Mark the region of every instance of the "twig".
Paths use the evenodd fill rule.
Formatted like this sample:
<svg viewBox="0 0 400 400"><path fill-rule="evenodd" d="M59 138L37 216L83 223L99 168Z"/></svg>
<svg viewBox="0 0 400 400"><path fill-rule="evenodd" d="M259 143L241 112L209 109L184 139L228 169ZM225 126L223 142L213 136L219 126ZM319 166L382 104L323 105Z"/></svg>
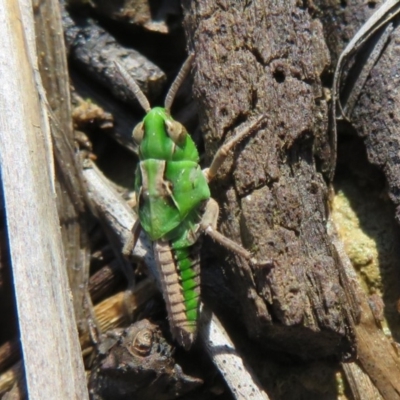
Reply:
<svg viewBox="0 0 400 400"><path fill-rule="evenodd" d="M265 392L261 389L254 376L245 364L225 330L216 316L202 304L200 324L199 329L200 337L204 346L213 362L221 373L230 389L237 400L245 400L249 399L260 400L268 400L269 398Z"/></svg>

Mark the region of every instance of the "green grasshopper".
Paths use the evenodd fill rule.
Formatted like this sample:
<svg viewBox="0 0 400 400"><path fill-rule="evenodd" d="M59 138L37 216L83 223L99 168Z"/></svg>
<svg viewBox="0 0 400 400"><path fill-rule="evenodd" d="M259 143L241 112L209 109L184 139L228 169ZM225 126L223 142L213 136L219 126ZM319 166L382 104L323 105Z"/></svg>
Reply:
<svg viewBox="0 0 400 400"><path fill-rule="evenodd" d="M200 298L200 278L199 239L204 232L223 246L248 260L252 260L251 253L217 231L217 224L219 209L217 202L211 197L208 183L213 179L232 148L259 125L264 116L258 118L248 126L237 133L218 150L209 168L201 170L197 148L184 126L171 117L170 110L177 91L190 70L193 56L189 56L172 85L166 97L164 108L159 107L151 108L149 102L134 80L117 64L120 73L146 113L145 118L133 129L133 138L138 146L139 161L136 171L135 181L136 209L139 218L132 230L132 239L124 246L123 253L129 256L139 235L140 229L144 230L153 243L153 248L173 338L186 349L190 348L196 337Z"/></svg>

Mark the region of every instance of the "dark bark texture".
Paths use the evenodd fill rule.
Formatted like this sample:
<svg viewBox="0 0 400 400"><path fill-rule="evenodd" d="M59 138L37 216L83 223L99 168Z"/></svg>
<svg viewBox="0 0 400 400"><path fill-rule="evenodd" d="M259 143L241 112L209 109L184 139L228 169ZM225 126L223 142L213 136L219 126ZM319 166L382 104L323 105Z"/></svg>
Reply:
<svg viewBox="0 0 400 400"><path fill-rule="evenodd" d="M308 359L335 354L341 356L351 350L351 334L352 316L357 314L348 301L352 295L341 280L340 265L336 259L326 231L328 192L321 172L329 168L328 108L320 78L329 65L329 57L320 22L312 19L307 9L295 1L265 1L240 2L239 1L184 1L185 26L190 50L196 53L194 77L194 92L198 102L209 162L219 146L231 135L234 128L260 114L267 114L265 125L239 145L213 184L212 190L221 207L221 232L252 250L258 260L272 259L272 267L252 266L239 257L235 257L229 279L240 301L245 325L250 336L262 345L278 348Z"/></svg>
<svg viewBox="0 0 400 400"><path fill-rule="evenodd" d="M384 0L365 1L361 0L349 0L345 1L331 0L314 0L313 6L310 10L315 16L319 18L323 25L325 39L330 52L333 67L336 66L338 58L345 47L357 32L358 30L368 19L384 2Z"/></svg>
<svg viewBox="0 0 400 400"><path fill-rule="evenodd" d="M400 99L397 89L400 78L399 56L400 48L399 18L397 17L390 25L386 25L367 42L351 62L352 69L341 87L346 88L346 97L341 100L342 107L347 108L346 118L350 121L358 136L364 138L365 145L369 162L377 166L385 175L388 185L388 193L396 208L396 220L400 224L400 161L399 157L400 139L398 113L400 105ZM337 58L347 42L367 20L384 2L380 1L367 2L356 0L346 2L344 6L338 8L337 1L318 1L325 32L333 59ZM374 61L367 71L368 77L357 86L357 82L369 59ZM356 90L356 96L351 94Z"/></svg>
<svg viewBox="0 0 400 400"><path fill-rule="evenodd" d="M400 159L399 155L400 143L399 115L400 103L400 95L397 89L400 82L400 67L399 63L400 47L400 30L395 20L393 30L388 38L387 45L376 64L371 71L369 76L351 116L351 121L356 128L359 136L363 137L367 151L368 158L371 163L378 166L384 173L389 186L389 195L396 207L396 220L400 224Z"/></svg>

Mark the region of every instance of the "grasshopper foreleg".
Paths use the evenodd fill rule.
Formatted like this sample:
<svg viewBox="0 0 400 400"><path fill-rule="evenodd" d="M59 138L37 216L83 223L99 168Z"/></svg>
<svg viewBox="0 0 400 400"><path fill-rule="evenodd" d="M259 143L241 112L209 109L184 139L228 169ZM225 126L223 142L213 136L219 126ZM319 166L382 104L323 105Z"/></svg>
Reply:
<svg viewBox="0 0 400 400"><path fill-rule="evenodd" d="M141 227L139 219L137 219L132 228L131 233L128 237L122 249L122 253L123 257L122 262L122 266L124 274L128 282L128 286L124 294L124 300L123 302L126 314L131 317L134 306L135 300L133 295L134 291L135 283L135 278L133 270L129 260L130 255L135 247L141 231Z"/></svg>
<svg viewBox="0 0 400 400"><path fill-rule="evenodd" d="M139 237L141 231L141 227L139 219L137 219L132 228L131 233L124 244L123 248L122 249L122 253L125 258L127 258L131 255L132 251L135 247Z"/></svg>

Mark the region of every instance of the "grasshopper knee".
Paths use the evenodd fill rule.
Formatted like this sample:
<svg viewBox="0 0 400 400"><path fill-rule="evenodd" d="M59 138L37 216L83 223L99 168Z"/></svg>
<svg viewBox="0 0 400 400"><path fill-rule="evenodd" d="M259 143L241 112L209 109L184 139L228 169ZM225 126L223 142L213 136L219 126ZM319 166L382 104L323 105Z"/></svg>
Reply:
<svg viewBox="0 0 400 400"><path fill-rule="evenodd" d="M207 201L204 213L202 217L200 225L202 230L205 231L210 227L214 230L218 229L217 228L217 225L219 213L219 206L217 202L213 199L211 198Z"/></svg>

